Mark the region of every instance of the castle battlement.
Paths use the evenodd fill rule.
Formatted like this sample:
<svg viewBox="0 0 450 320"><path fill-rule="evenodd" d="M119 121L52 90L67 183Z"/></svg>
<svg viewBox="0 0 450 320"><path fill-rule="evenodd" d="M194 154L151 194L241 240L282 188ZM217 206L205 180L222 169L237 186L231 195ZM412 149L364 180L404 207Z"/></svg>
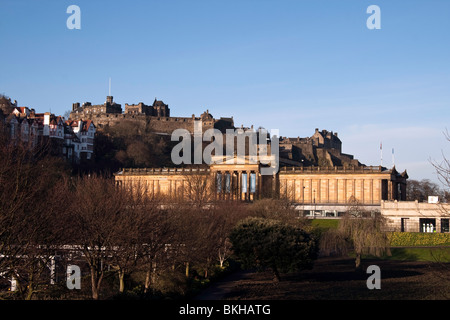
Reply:
<svg viewBox="0 0 450 320"><path fill-rule="evenodd" d="M194 121L202 121L203 131L212 128L216 128L222 131L229 129L234 129L233 117L216 119L207 110L199 116L192 115L191 117L174 117L170 116L170 107L162 101L155 99L152 105L147 105L142 102L135 104L125 104L125 110L123 113L121 105L114 102L112 96L108 96L105 103L100 105L93 105L89 102L85 102L80 107L80 103L74 103L69 118L71 120L92 120L100 131L103 127L112 126L123 121L136 121L155 132L171 134L175 129L185 129L193 133L194 125Z"/></svg>

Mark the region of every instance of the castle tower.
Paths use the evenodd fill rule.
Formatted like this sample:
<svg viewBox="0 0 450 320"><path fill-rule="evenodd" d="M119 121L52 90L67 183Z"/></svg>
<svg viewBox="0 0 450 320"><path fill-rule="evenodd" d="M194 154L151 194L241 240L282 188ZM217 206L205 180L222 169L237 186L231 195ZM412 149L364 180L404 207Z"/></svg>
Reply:
<svg viewBox="0 0 450 320"><path fill-rule="evenodd" d="M113 100L113 96L107 96L106 100L106 104L112 105L114 104Z"/></svg>
<svg viewBox="0 0 450 320"><path fill-rule="evenodd" d="M164 104L164 102L156 99L155 97L155 99L152 106L153 108L153 116L162 117L170 117L170 110L167 104Z"/></svg>
<svg viewBox="0 0 450 320"><path fill-rule="evenodd" d="M76 111L79 107L80 109L80 103L76 102L78 103L73 103L72 106L72 111Z"/></svg>

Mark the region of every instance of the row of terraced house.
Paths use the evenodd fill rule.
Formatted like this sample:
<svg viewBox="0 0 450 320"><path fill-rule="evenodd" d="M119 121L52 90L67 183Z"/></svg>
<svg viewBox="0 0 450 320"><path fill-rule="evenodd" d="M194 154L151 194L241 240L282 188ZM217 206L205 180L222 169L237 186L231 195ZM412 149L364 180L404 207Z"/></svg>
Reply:
<svg viewBox="0 0 450 320"><path fill-rule="evenodd" d="M12 141L20 142L28 145L32 148L45 144L49 145L51 154L63 157L72 163L78 163L82 160L89 160L93 158L94 150L94 142L96 130L94 123L90 120L67 120L61 116L57 116L49 112L41 113L36 113L35 110L27 107L18 106L17 101L13 101L9 98L0 95L0 125L3 126L6 137Z"/></svg>

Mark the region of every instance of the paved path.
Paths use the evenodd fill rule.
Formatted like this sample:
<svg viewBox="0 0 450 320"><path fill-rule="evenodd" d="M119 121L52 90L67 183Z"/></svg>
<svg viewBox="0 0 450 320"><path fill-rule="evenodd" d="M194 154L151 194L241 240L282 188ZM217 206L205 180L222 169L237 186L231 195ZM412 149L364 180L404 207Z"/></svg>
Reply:
<svg viewBox="0 0 450 320"><path fill-rule="evenodd" d="M210 286L193 298L193 300L219 300L223 299L224 295L229 292L237 285L239 281L244 279L253 272L239 270L227 276L223 279L217 282L210 285Z"/></svg>

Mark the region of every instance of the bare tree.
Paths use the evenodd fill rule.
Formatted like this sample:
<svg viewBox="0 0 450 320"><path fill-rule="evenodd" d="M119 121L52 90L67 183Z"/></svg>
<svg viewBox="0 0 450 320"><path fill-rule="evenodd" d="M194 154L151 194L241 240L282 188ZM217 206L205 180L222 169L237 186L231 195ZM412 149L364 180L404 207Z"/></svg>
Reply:
<svg viewBox="0 0 450 320"><path fill-rule="evenodd" d="M306 224L306 218L299 215L299 211L295 209L292 203L288 198L276 199L269 198L255 201L249 208L249 214L257 217L282 221L292 224L296 224L304 228Z"/></svg>
<svg viewBox="0 0 450 320"><path fill-rule="evenodd" d="M92 292L92 298L96 300L99 299L100 288L109 264L114 262L112 257L117 254L118 246L123 245L124 237L124 232L123 227L129 226L125 213L125 208L127 204L127 200L126 193L121 189L115 186L114 181L97 176L85 176L75 181L73 188L71 207L67 212L67 225L71 227L66 231L69 243L80 249L82 255L90 269Z"/></svg>
<svg viewBox="0 0 450 320"><path fill-rule="evenodd" d="M194 206L198 208L203 208L205 205L214 200L215 193L214 182L212 176L206 171L198 171L199 169L195 170L197 171L187 172L182 190L184 200L190 202Z"/></svg>
<svg viewBox="0 0 450 320"><path fill-rule="evenodd" d="M420 202L427 201L429 196L439 196L440 200L445 198L445 191L441 190L438 184L433 182L428 179L423 179L419 181L417 180L408 180L408 182L406 190L406 194L407 200L412 201L416 200Z"/></svg>
<svg viewBox="0 0 450 320"><path fill-rule="evenodd" d="M150 193L144 185L138 186L134 185L139 191L135 196L132 202L133 206L128 209L133 211L133 214L135 223L138 248L138 270L143 270L145 274L144 293L147 293L151 287L154 287L158 272L165 270L168 264L167 261L168 254L167 250L170 245L174 243L175 236L177 231L173 222L177 216L171 208L164 208L162 205L162 199L158 195L154 196Z"/></svg>
<svg viewBox="0 0 450 320"><path fill-rule="evenodd" d="M447 193L450 191L450 159L448 159L443 153L442 158L443 159L439 162L433 161L431 162L435 169L438 176L439 181L442 183ZM450 142L450 134L447 129L444 134L446 138L447 141Z"/></svg>
<svg viewBox="0 0 450 320"><path fill-rule="evenodd" d="M431 162L435 169L439 180L444 187L444 194L445 196L444 201L448 202L450 199L449 195L450 189L450 159L447 158L445 154L442 154L442 160L439 162L433 161ZM434 262L438 264L439 268L437 268L436 275L437 281L441 282L450 283L450 269L448 263L446 248L441 248L441 250L436 250L432 251ZM450 215L450 213L447 206L440 204L440 211L441 215L448 218ZM450 142L450 134L447 129L444 134L447 141ZM441 293L445 299L449 299L449 294L447 290L447 292L441 292Z"/></svg>
<svg viewBox="0 0 450 320"><path fill-rule="evenodd" d="M62 210L60 202L62 198L58 188L60 179L65 173L59 159L52 158L34 150L29 144L25 144L20 141L12 141L2 136L0 140L0 273L5 276L12 277L16 280L19 298L30 299L44 285L48 285L50 281L47 270L56 245L59 241L60 233L58 228L57 219Z"/></svg>
<svg viewBox="0 0 450 320"><path fill-rule="evenodd" d="M206 209L194 212L194 220L196 224L195 233L196 243L195 245L199 248L197 256L199 258L197 264L203 269L205 278L208 278L208 273L212 266L218 263L222 268L224 263L232 253L231 246L228 236L235 225L241 220L248 216L248 205L234 201L217 201Z"/></svg>
<svg viewBox="0 0 450 320"><path fill-rule="evenodd" d="M147 207L145 211L141 211L140 215L145 215L140 234L141 234L140 253L141 260L139 265L141 269L145 271L144 293L147 293L156 283L157 275L167 269L169 265L172 252L168 252L174 242L176 231L173 225L173 215L171 211L158 209L151 207Z"/></svg>
<svg viewBox="0 0 450 320"><path fill-rule="evenodd" d="M139 256L140 237L139 232L142 221L140 214L139 207L142 204L128 191L122 190L121 191L126 193L121 195L126 201L120 211L120 217L117 224L113 226L111 231L114 235L110 240L112 248L110 259L110 264L113 269L117 271L119 282L119 292L123 293L125 290L125 276L131 272L136 266L138 262ZM117 191L110 195L115 196Z"/></svg>
<svg viewBox="0 0 450 320"><path fill-rule="evenodd" d="M352 250L355 255L355 269L361 270L361 259L363 254L368 254L381 257L384 253L390 255L390 250L389 241L385 232L385 218L377 211L367 211L357 200L353 198L345 214L340 221L338 229L331 229L322 234L320 242L320 249L322 254L347 254Z"/></svg>

